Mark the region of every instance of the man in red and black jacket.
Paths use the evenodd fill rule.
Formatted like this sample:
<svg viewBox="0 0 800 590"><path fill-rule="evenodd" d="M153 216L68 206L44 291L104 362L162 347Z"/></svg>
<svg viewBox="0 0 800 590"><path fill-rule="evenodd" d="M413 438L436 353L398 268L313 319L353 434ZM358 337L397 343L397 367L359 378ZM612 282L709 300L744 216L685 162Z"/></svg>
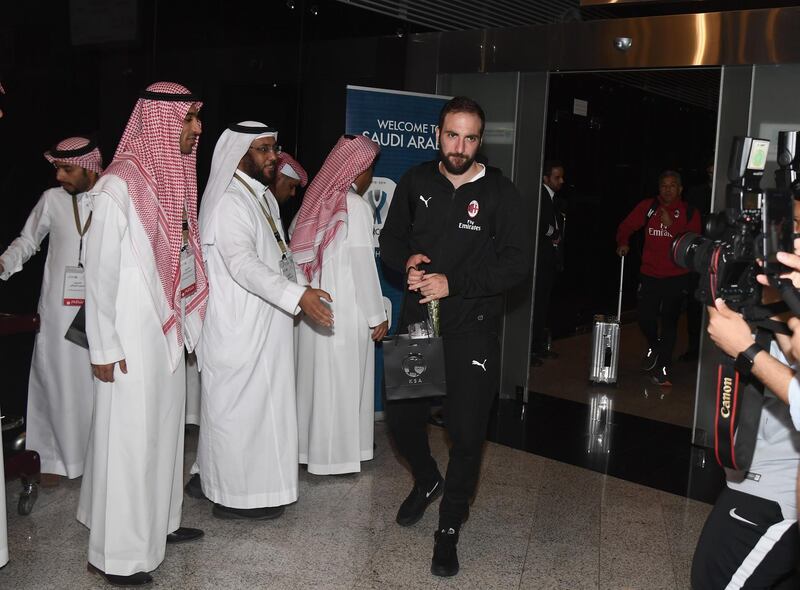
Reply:
<svg viewBox="0 0 800 590"><path fill-rule="evenodd" d="M628 242L631 234L645 226L642 260L640 271L639 323L649 345L642 366L643 370L653 371L652 378L655 383L665 386L671 386L670 369L681 308L688 286L688 271L673 262L670 254L672 241L676 235L688 231L701 233L700 213L688 209L686 204L681 198L682 186L680 174L669 169L659 176L659 197L642 200L621 223L617 232L617 254L623 256L629 252ZM658 317L660 311L661 317L661 329L659 334Z"/></svg>

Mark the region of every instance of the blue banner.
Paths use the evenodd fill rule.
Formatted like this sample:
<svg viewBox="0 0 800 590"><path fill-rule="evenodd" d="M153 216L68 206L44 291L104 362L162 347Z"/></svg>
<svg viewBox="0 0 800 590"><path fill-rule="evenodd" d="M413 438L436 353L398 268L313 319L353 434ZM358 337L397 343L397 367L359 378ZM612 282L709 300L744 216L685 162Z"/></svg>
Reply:
<svg viewBox="0 0 800 590"><path fill-rule="evenodd" d="M439 114L444 104L450 97L353 86L347 86L346 121L345 132L352 135L361 134L377 142L381 147L381 153L375 168L373 181L364 196L374 211L374 244L376 248L376 260L384 297L390 301L392 333L397 329L403 291L403 278L401 274L386 268L380 263L378 239L398 181L405 172L414 165L437 158L438 148L436 133ZM376 355L376 378L375 411L383 411L382 396L383 357L379 345Z"/></svg>

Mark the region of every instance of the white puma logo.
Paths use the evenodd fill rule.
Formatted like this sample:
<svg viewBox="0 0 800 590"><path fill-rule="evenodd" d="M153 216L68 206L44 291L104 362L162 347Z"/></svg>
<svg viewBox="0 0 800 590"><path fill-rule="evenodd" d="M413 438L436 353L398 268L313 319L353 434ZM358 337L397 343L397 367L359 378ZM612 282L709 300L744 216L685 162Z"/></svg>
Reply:
<svg viewBox="0 0 800 590"><path fill-rule="evenodd" d="M428 203L431 199L433 197L428 197L427 199L421 195L420 194L419 198L425 205L427 209L428 207Z"/></svg>
<svg viewBox="0 0 800 590"><path fill-rule="evenodd" d="M481 363L476 360L472 360L471 364L475 366L480 366L486 373L486 369L485 365L488 359L483 359L485 360Z"/></svg>

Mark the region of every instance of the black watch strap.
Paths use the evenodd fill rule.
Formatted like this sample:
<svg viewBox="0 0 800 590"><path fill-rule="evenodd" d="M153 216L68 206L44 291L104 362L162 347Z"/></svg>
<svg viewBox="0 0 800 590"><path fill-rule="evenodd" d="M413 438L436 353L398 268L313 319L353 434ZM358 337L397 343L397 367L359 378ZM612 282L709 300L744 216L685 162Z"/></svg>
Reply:
<svg viewBox="0 0 800 590"><path fill-rule="evenodd" d="M740 353L736 358L734 365L736 370L741 377L750 377L755 358L758 353L764 351L764 349L761 345L754 343L745 350Z"/></svg>

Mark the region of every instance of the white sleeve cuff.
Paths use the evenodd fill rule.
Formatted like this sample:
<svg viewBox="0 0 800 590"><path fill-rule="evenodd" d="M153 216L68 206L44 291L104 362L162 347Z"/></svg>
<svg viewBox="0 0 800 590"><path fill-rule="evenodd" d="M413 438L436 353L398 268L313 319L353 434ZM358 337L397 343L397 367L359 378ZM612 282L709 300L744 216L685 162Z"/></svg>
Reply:
<svg viewBox="0 0 800 590"><path fill-rule="evenodd" d="M800 381L798 381L798 375L796 374L791 380L788 393L790 414L795 428L796 430L800 431Z"/></svg>

